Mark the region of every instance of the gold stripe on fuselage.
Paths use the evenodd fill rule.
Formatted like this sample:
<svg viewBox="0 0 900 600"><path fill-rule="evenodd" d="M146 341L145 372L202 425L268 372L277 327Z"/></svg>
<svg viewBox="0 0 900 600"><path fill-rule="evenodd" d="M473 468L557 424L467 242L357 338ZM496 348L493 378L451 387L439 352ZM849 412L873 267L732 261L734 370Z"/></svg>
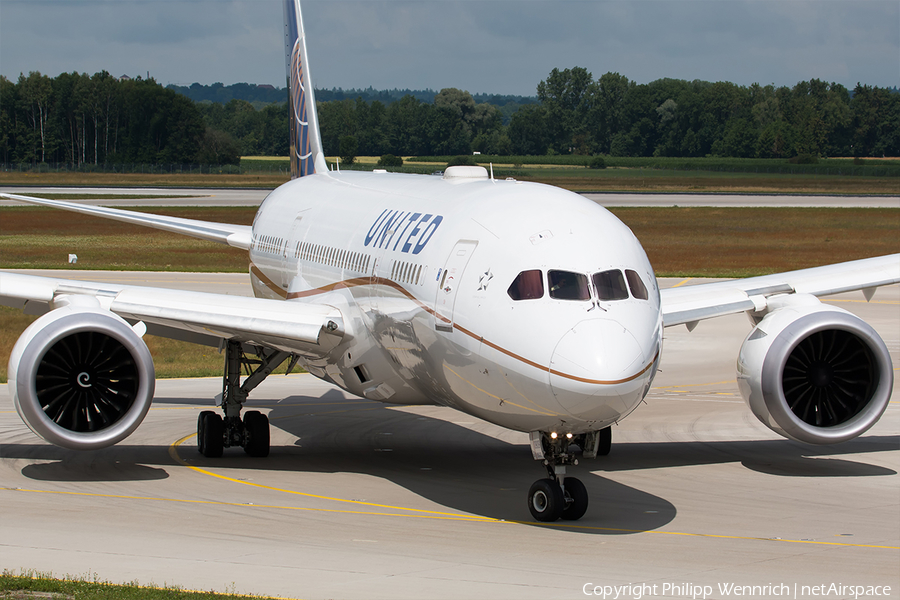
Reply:
<svg viewBox="0 0 900 600"><path fill-rule="evenodd" d="M250 270L266 287L286 300L307 298L345 288L384 285L400 292L423 310L446 323L451 323L450 319L440 314L420 300L399 284L391 280L376 276L355 278L343 280L320 287L300 292L287 292L277 285L255 265L251 264ZM527 365L550 374L587 384L598 385L616 385L632 381L644 375L653 365L659 357L659 350L652 360L636 373L628 377L617 380L597 380L585 378L559 371L535 362L502 347L465 328L457 323L452 323L452 327L461 333L501 353Z"/></svg>

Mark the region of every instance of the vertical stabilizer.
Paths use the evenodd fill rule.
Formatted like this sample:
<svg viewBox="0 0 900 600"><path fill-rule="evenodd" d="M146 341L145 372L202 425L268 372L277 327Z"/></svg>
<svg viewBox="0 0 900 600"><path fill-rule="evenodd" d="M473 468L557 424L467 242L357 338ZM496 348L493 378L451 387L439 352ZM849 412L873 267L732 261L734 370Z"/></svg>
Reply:
<svg viewBox="0 0 900 600"><path fill-rule="evenodd" d="M299 0L284 0L287 82L289 89L290 141L291 175L295 178L327 171L317 117L314 92L310 76L305 37Z"/></svg>

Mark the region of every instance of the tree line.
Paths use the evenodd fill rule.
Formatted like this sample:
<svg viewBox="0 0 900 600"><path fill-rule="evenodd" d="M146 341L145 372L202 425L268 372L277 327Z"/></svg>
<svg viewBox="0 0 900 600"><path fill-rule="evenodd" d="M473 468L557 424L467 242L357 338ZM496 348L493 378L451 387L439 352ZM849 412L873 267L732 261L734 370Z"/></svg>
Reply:
<svg viewBox="0 0 900 600"><path fill-rule="evenodd" d="M195 102L227 104L232 99L247 101L258 110L269 104L283 102L287 96L287 88L276 88L270 85L257 85L242 83L227 85L216 83L209 85L195 83L188 86L181 86L170 84L166 87L186 96ZM377 101L387 106L408 96L427 104L433 103L438 92L431 89L420 90L398 89L377 90L371 87L363 89L344 89L340 88L316 89L316 102L324 102L361 99L367 103ZM523 105L537 103L537 96L502 95L498 94L473 94L476 103L486 102L499 108L504 118L504 124L508 123L511 115Z"/></svg>
<svg viewBox="0 0 900 600"><path fill-rule="evenodd" d="M92 75L65 72L54 79L33 71L27 76L21 75L16 84L0 76L0 162L23 162L32 163L55 162L84 165L121 162L158 164L163 163L194 162L200 152L206 131L203 119L192 101L162 87L151 79L118 80L105 71Z"/></svg>
<svg viewBox="0 0 900 600"><path fill-rule="evenodd" d="M522 154L539 154L543 152L608 154L619 156L698 157L707 155L742 158L788 158L801 155L822 156L897 156L900 151L900 95L888 89L859 84L851 91L839 84L814 79L797 83L793 88L754 85L742 87L732 83L663 79L639 85L616 73L606 73L596 80L583 68L554 70L538 86L539 106L517 113L510 124L509 138Z"/></svg>
<svg viewBox="0 0 900 600"><path fill-rule="evenodd" d="M596 79L585 68L554 69L537 87L536 103L517 102L513 113L492 102L511 98L478 96L451 87L440 91L429 102L409 94L388 103L364 98L321 100L317 103L325 153L342 155L341 145L354 148L357 155L455 155L476 152L499 155L599 155L641 157L729 157L788 158L800 156L900 156L900 95L894 90L859 84L852 90L816 79L782 87L664 79L640 85L617 73L607 73ZM196 102L149 79L120 80L104 72L92 75L65 72L54 79L33 71L14 83L0 76L0 162L62 162L78 166L109 163L165 163L236 164L241 155L288 155L288 110L285 102L265 104L233 98L226 102Z"/></svg>

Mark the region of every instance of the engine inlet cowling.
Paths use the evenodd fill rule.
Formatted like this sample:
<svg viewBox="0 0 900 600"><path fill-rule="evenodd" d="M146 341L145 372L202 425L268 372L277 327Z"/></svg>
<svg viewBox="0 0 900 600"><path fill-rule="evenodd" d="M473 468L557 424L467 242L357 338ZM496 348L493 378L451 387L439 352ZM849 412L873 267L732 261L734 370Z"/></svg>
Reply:
<svg viewBox="0 0 900 600"><path fill-rule="evenodd" d="M25 422L37 435L58 446L80 450L92 450L115 444L131 434L141 422L149 409L155 386L155 373L152 360L146 345L128 323L113 313L96 308L67 306L52 311L34 322L21 336L12 350L9 366L9 386L17 411Z"/></svg>
<svg viewBox="0 0 900 600"><path fill-rule="evenodd" d="M810 444L833 444L853 439L869 429L881 416L889 403L893 382L891 359L884 342L868 324L846 311L798 297L796 307L789 303L769 314L755 327L742 346L738 360L738 384L745 401L760 421L783 436Z"/></svg>

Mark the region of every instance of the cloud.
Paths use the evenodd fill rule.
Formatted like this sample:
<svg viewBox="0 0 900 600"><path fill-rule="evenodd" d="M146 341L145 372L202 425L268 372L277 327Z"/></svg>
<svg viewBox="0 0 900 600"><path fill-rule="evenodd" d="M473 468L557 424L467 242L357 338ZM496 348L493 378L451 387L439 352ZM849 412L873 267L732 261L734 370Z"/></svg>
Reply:
<svg viewBox="0 0 900 600"><path fill-rule="evenodd" d="M854 85L857 81L882 86L896 86L900 77L900 3L892 0L615 0L602 2L560 1L329 0L303 2L312 71L317 85L327 87L426 88L459 87L475 92L531 94L552 68L585 67L597 76L612 70L641 83L664 77L785 85L814 78ZM35 69L53 76L63 71L151 74L162 83L252 82L284 85L282 0L5 0L0 3L0 73L10 78Z"/></svg>

